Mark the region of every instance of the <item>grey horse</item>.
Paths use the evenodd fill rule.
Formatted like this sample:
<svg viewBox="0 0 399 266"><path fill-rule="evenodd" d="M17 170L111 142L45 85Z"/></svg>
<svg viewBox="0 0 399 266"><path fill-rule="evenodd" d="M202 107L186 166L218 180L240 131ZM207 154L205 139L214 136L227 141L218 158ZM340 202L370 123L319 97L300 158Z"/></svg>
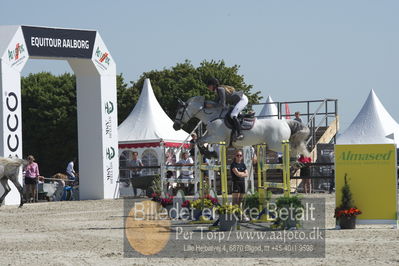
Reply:
<svg viewBox="0 0 399 266"><path fill-rule="evenodd" d="M248 146L266 143L269 149L278 152L282 152L282 141L289 140L291 147L291 158L300 154L309 155L305 142L309 135L310 131L307 126L294 120L262 119L257 119L252 129L242 131L245 139L231 142L233 147L240 148L244 146ZM231 131L225 124L224 119L228 111L219 106L207 108L208 105L203 96L195 96L184 102L179 99L179 108L173 126L175 130L179 130L185 124L194 117L199 119L206 125L207 131L205 135L198 139L197 143L201 151L205 153L204 147L204 143L215 144L222 142L230 143ZM215 106L212 102L209 106Z"/></svg>
<svg viewBox="0 0 399 266"><path fill-rule="evenodd" d="M24 202L23 193L23 188L19 182L18 179L20 165L25 166L29 163L27 161L22 159L16 158L1 158L0 156L0 182L5 190L3 194L0 198L0 207L7 194L9 193L11 189L8 184L8 180L10 180L15 186L18 190L20 194L20 203L19 207L22 207Z"/></svg>

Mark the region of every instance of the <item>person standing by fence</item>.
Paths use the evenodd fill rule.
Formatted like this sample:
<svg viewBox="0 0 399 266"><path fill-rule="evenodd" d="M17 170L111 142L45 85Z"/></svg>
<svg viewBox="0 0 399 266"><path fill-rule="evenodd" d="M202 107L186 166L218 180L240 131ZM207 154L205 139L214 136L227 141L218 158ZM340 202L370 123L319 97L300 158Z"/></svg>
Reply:
<svg viewBox="0 0 399 266"><path fill-rule="evenodd" d="M248 177L248 174L246 166L243 161L243 153L241 150L237 150L235 154L234 160L230 167L233 184L233 194L232 192L233 203L238 205L240 204L245 193L245 178Z"/></svg>
<svg viewBox="0 0 399 266"><path fill-rule="evenodd" d="M302 123L303 123L301 118L300 117L300 113L298 110L296 113L295 111L295 116L294 120L299 122Z"/></svg>
<svg viewBox="0 0 399 266"><path fill-rule="evenodd" d="M144 165L140 159L138 157L138 152L134 151L132 154L133 157L131 161L130 162L130 167L131 171L130 174L130 178L132 179L136 177L141 175L142 168L135 168L138 167L143 167ZM132 187L135 198L137 195L137 188L134 187L133 180L132 183Z"/></svg>
<svg viewBox="0 0 399 266"><path fill-rule="evenodd" d="M75 173L74 167L76 163L76 158L73 159L73 160L68 163L66 170L67 175L69 180L71 181L75 181L76 175L76 171Z"/></svg>
<svg viewBox="0 0 399 266"><path fill-rule="evenodd" d="M25 190L25 198L27 202L37 202L37 185L38 179L40 175L39 171L39 167L37 163L35 162L35 158L31 155L30 154L27 158L28 164L25 168L24 170L25 184L26 185Z"/></svg>
<svg viewBox="0 0 399 266"><path fill-rule="evenodd" d="M300 170L300 177L302 177L303 182L304 192L307 194L312 192L311 189L312 189L310 175L311 175L310 170L309 164L311 163L312 159L301 154L300 158L298 160L299 163L303 164L303 165Z"/></svg>

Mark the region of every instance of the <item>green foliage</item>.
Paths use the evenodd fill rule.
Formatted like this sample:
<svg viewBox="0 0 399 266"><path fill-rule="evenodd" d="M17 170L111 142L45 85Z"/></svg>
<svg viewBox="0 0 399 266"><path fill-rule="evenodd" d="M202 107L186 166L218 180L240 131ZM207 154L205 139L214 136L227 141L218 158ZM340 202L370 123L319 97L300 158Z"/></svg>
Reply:
<svg viewBox="0 0 399 266"><path fill-rule="evenodd" d="M161 179L159 175L158 175L153 179L152 184L150 187L150 192L151 190L153 194L154 193L158 195L161 195L162 191L162 186Z"/></svg>
<svg viewBox="0 0 399 266"><path fill-rule="evenodd" d="M238 74L239 66L236 65L229 67L225 65L224 61L203 61L197 68L192 65L191 62L186 60L184 63L180 63L168 69L159 70L155 70L143 73L139 79L134 83L129 93L124 93L121 97L130 97L129 101L136 103L144 82L145 78L150 78L153 89L157 99L162 107L171 119L175 118L177 110L176 107L177 99L179 98L185 101L189 98L195 96L202 95L209 99L213 99L217 96L212 92L208 90L205 84L208 79L213 76L219 79L221 83L232 86L237 90L244 91L249 99L249 103L258 103L261 98L260 92L251 93L252 85L247 85L244 81L244 77ZM184 127L186 131L190 132L198 121L193 121ZM119 123L128 115L122 108ZM118 97L118 101L126 102L126 100ZM132 95L136 95L132 100Z"/></svg>
<svg viewBox="0 0 399 266"><path fill-rule="evenodd" d="M342 193L341 204L340 209L347 210L351 208L354 208L354 204L351 191L350 192L350 187L347 181L347 175L345 172L344 181L345 182L342 188Z"/></svg>
<svg viewBox="0 0 399 266"><path fill-rule="evenodd" d="M191 207L195 209L201 209L208 208L212 208L214 205L211 200L207 199L196 199L198 200L194 200L191 204Z"/></svg>
<svg viewBox="0 0 399 266"><path fill-rule="evenodd" d="M23 153L25 157L29 154L34 155L39 165L41 174L48 177L58 172L64 172L69 161L78 156L77 127L76 79L74 75L67 73L57 76L47 72L32 74L21 79L22 109L22 113ZM117 75L117 86L118 94L124 95L121 99L127 99L126 94L130 93L124 80L122 75ZM117 101L122 107L122 115L124 109L132 108L133 102L124 101ZM76 165L74 170L78 170Z"/></svg>
<svg viewBox="0 0 399 266"><path fill-rule="evenodd" d="M64 172L68 162L77 156L77 118L76 95L76 81L73 75L66 73L59 76L55 76L49 73L43 72L36 74L32 74L21 79L22 94L23 148L24 155L33 154L36 158L39 164L42 175L48 176L58 172Z"/></svg>
<svg viewBox="0 0 399 266"><path fill-rule="evenodd" d="M283 196L276 199L276 203L277 209L278 210L281 208L289 206L293 206L292 207L297 209L302 208L304 207L302 203L301 197L300 197L297 195L293 196L291 196L289 197Z"/></svg>
<svg viewBox="0 0 399 266"><path fill-rule="evenodd" d="M259 192L252 193L248 194L246 194L244 198L243 205L245 209L259 208L260 204L260 201L269 201L271 198L272 192L268 190L264 199L260 199L260 197Z"/></svg>
<svg viewBox="0 0 399 266"><path fill-rule="evenodd" d="M284 196L277 198L276 203L276 212L279 214L276 220L275 225L276 225L282 229L289 229L293 227L297 227L300 226L300 221L297 221L297 215L303 214L304 206L301 199L297 194L296 196L292 196L288 197ZM290 208L294 209L293 213L293 217L289 215L288 217L280 217L279 215L284 211L287 213L291 214Z"/></svg>
<svg viewBox="0 0 399 266"><path fill-rule="evenodd" d="M41 175L50 176L58 172L64 172L68 161L78 156L77 127L76 84L75 75L66 73L60 76L56 76L46 72L42 72L22 78L21 83L22 88L23 138L23 155L33 154L40 165ZM251 104L260 100L259 92L251 93L252 86L245 84L243 76L238 74L239 66L235 65L230 67L226 66L224 61L203 61L199 67L194 67L188 60L167 69L150 71L142 74L136 82L126 83L122 74L117 76L118 118L119 125L127 117L137 103L145 78L150 78L156 96L160 104L167 114L173 119L176 114L176 103L178 98L185 100L193 96L203 95L208 99L212 99L216 96L206 88L205 83L211 76L215 76L223 83L234 87L245 92L249 98ZM193 121L185 127L188 132L197 122Z"/></svg>
<svg viewBox="0 0 399 266"><path fill-rule="evenodd" d="M140 90L137 89L129 86L124 80L122 74L118 74L120 75L117 75L117 94L118 116L118 124L122 123L133 109L138 100L140 94Z"/></svg>

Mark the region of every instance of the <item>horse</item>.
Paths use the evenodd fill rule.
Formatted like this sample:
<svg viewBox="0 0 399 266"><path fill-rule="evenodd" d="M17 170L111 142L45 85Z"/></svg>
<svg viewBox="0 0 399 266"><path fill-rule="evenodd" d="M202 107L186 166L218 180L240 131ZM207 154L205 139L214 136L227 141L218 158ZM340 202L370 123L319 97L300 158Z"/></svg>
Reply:
<svg viewBox="0 0 399 266"><path fill-rule="evenodd" d="M225 118L230 109L216 105L212 102L205 101L204 96L195 96L184 102L178 98L179 105L177 113L174 121L173 128L177 130L181 129L183 125L190 121L194 117L202 121L206 125L207 133L197 140L197 145L202 153L209 156L209 152L205 149L204 144L217 144L221 142L229 143L236 148L241 148L244 146L250 146L263 143L267 144L268 148L276 152L282 152L282 141L289 141L291 148L291 157L295 157L300 154L309 155L305 142L309 136L310 132L309 128L305 125L297 121L293 120L267 119L256 119L256 120L251 130L241 130L244 137L242 140L232 141L231 129L225 125Z"/></svg>
<svg viewBox="0 0 399 266"><path fill-rule="evenodd" d="M0 198L0 208L3 201L11 189L8 184L8 180L10 180L15 186L18 190L20 194L20 203L19 207L22 207L24 203L23 192L23 188L21 184L20 184L18 180L19 171L20 165L25 166L29 163L27 161L22 159L16 158L4 158L0 157L0 182L5 190L3 194Z"/></svg>

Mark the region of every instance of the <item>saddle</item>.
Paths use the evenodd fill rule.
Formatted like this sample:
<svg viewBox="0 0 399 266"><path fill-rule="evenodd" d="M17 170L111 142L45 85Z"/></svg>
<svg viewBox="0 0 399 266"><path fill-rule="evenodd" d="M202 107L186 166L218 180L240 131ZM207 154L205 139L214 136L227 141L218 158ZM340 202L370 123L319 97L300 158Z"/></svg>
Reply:
<svg viewBox="0 0 399 266"><path fill-rule="evenodd" d="M254 127L256 120L255 113L253 112L249 113L240 113L238 116L238 121L240 122L240 126L241 130L250 130ZM230 108L226 115L225 114L224 122L227 128L232 129L234 128L232 119L231 119L230 115L233 109L234 108Z"/></svg>

